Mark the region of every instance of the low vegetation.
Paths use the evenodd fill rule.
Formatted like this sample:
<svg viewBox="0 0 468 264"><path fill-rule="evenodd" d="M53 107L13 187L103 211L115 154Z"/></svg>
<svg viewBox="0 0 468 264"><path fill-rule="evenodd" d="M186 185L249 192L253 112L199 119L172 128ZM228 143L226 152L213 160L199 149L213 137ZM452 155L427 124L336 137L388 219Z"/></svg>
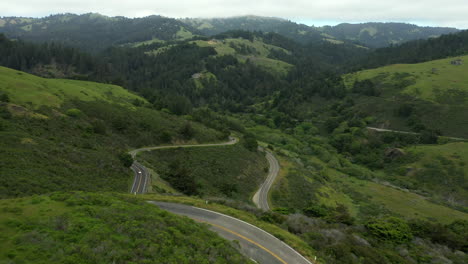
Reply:
<svg viewBox="0 0 468 264"><path fill-rule="evenodd" d="M253 263L238 253L235 245L219 237L205 226L192 220L170 214L139 199L115 194L78 192L60 192L46 195L27 197L19 199L4 199L0 201L0 262L7 263L173 263Z"/></svg>

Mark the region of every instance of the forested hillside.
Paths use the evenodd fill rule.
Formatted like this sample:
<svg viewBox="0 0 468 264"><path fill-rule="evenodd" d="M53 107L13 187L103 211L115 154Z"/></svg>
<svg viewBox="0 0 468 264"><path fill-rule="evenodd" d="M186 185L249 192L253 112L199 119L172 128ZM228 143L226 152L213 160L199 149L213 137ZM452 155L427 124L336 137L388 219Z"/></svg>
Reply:
<svg viewBox="0 0 468 264"><path fill-rule="evenodd" d="M441 35L458 32L458 30L454 28L432 27L422 27L410 24L402 23L368 23L354 24L345 23L334 26L325 26L320 29L325 34L330 35L337 39L341 39L355 41L362 43L369 47L376 48L400 44L413 40L435 38Z"/></svg>
<svg viewBox="0 0 468 264"><path fill-rule="evenodd" d="M420 40L412 41L391 47L378 49L367 57L363 58L360 65L369 68L374 68L380 66L398 63L415 63L422 62L456 56L465 55L468 53L468 31L467 30L456 33L444 35L438 38L434 38L426 40Z"/></svg>
<svg viewBox="0 0 468 264"><path fill-rule="evenodd" d="M110 17L94 13L82 14L84 15L66 14L59 14L41 18L4 17L0 21L0 32L6 34L9 38L20 39L37 42L56 42L94 52L102 50L110 46L149 41L159 42L186 38L196 34L196 31L184 24L174 19L158 16L152 16L141 18Z"/></svg>
<svg viewBox="0 0 468 264"><path fill-rule="evenodd" d="M239 16L241 17L202 19L181 19L181 21L189 25L203 33L209 35L215 35L226 31L235 30L258 31L277 33L303 44L312 43L317 41L324 40L334 43L342 43L345 41L349 41L361 44L371 48L385 47L402 43L418 39L424 39L433 38L445 34L457 32L458 30L454 28L430 27L420 27L415 25L402 23L373 23L351 24L345 23L334 26L325 26L321 27L309 26L284 19L254 16Z"/></svg>

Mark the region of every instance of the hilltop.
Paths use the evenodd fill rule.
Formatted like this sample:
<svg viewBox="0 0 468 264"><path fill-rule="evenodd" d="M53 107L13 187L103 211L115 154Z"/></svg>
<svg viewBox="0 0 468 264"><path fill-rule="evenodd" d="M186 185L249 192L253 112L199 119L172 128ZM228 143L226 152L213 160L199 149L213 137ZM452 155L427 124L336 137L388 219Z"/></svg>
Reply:
<svg viewBox="0 0 468 264"><path fill-rule="evenodd" d="M412 40L433 38L445 34L457 32L459 30L452 28L420 27L414 25L399 23L382 23L342 24L335 26L315 27L293 22L289 20L277 18L256 16L245 16L222 18L199 19L195 18L176 19L154 15L142 18L110 17L95 13L82 14L84 15L68 14L57 14L41 18L9 17L0 18L0 33L4 33L10 38L39 42L50 41L62 43L94 52L101 51L109 46L140 43L156 43L188 39L201 35L210 36L233 30L257 31L277 33L300 43L306 44L321 41L328 41L333 43L354 42L373 48L399 44Z"/></svg>
<svg viewBox="0 0 468 264"><path fill-rule="evenodd" d="M149 41L168 41L188 38L197 32L188 26L174 19L155 15L142 18L110 17L95 13L82 14L84 15L68 14L61 14L53 15L42 18L4 17L0 19L0 32L4 33L11 38L38 42L53 41L95 52L100 51L112 45L119 45L136 42Z"/></svg>
<svg viewBox="0 0 468 264"><path fill-rule="evenodd" d="M368 47L376 48L399 44L412 40L433 38L445 34L459 32L454 28L428 27L421 27L414 25L402 23L369 23L353 24L345 23L334 26L325 26L321 27L309 26L284 19L271 17L251 16L238 16L238 17L197 19L197 18L181 19L181 21L196 29L204 34L213 35L232 30L236 30L259 31L277 33L289 38L300 43L309 43L323 40L335 43L341 43L345 41L350 41L363 44Z"/></svg>

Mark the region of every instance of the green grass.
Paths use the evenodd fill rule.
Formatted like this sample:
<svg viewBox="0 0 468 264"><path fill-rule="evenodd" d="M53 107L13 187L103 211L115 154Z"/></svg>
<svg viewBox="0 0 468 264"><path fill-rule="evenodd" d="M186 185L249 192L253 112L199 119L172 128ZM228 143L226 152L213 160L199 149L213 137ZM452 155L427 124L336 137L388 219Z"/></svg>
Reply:
<svg viewBox="0 0 468 264"><path fill-rule="evenodd" d="M424 163L430 162L434 160L439 156L442 156L448 159L457 163L460 167L466 174L468 176L468 142L457 142L455 143L450 143L442 145L431 145L415 146L407 148L407 150L413 152L417 155L422 154L422 158L418 160L418 162L411 164L416 166L420 166Z"/></svg>
<svg viewBox="0 0 468 264"><path fill-rule="evenodd" d="M136 198L114 194L73 192L14 199L0 199L0 263L221 263L252 263L234 249L234 244L222 239L204 225L183 217L176 216Z"/></svg>
<svg viewBox="0 0 468 264"><path fill-rule="evenodd" d="M407 131L411 131L417 127L416 122L428 129L441 131L442 135L454 137L468 138L468 122L466 122L466 114L468 110L468 78L466 74L468 67L468 55L416 64L397 64L354 73L343 76L346 85L350 91L355 81L371 80L374 85L374 89L380 93L376 96L368 96L361 94L355 94L351 95L355 103L352 111L361 112L376 118L372 126L383 126L391 129ZM464 63L459 66L451 65L451 61L461 57ZM404 107L412 109L407 116L397 114Z"/></svg>
<svg viewBox="0 0 468 264"><path fill-rule="evenodd" d="M459 142L440 145L432 145L412 146L405 148L407 156L390 164L389 168L386 169L387 175L383 178L410 189L418 190L429 194L428 196L437 201L457 207L466 209L468 205L468 143L464 142Z"/></svg>
<svg viewBox="0 0 468 264"><path fill-rule="evenodd" d="M189 39L195 36L192 32L189 31L185 28L181 26L178 32L176 32L176 39L182 40Z"/></svg>
<svg viewBox="0 0 468 264"><path fill-rule="evenodd" d="M257 39L252 42L248 40L244 39L239 39L230 38L223 40L211 40L207 41L199 40L192 42L201 47L212 47L217 51L218 56L227 55L233 55L237 57L239 61L244 62L248 59L255 64L267 70L284 75L292 68L292 65L282 61L273 59L267 58L271 50L275 50L282 51L289 54L290 52L282 48L275 46L267 44ZM249 54L240 54L230 45L235 45L237 46L244 45L249 48Z"/></svg>
<svg viewBox="0 0 468 264"><path fill-rule="evenodd" d="M148 45L156 43L162 43L165 41L155 38L150 39L152 40L143 41L141 42L131 43L132 47L139 47L144 45Z"/></svg>
<svg viewBox="0 0 468 264"><path fill-rule="evenodd" d="M462 56L460 57L450 58L415 64L397 64L359 72L343 76L346 83L349 88L355 80L378 79L378 83L392 85L403 78L414 83L402 88L401 93L408 94L421 99L434 102L451 104L455 103L468 105L468 77L466 73L468 70L468 56ZM457 66L451 65L450 61L460 58L464 61L463 65ZM463 95L460 99L456 93L446 94L451 91L458 91ZM395 74L404 74L407 76L400 78L395 78ZM448 98L440 98L443 97L450 97Z"/></svg>
<svg viewBox="0 0 468 264"><path fill-rule="evenodd" d="M59 107L67 100L96 101L100 101L116 103L127 106L131 106L131 102L136 99L144 101L144 99L136 95L132 94L123 88L118 86L107 84L100 84L92 82L81 81L60 79L46 79L4 67L0 67L0 92L6 93L10 97L11 101L23 106L31 107L36 109L41 106Z"/></svg>
<svg viewBox="0 0 468 264"><path fill-rule="evenodd" d="M367 204L366 200L378 205L382 205L388 210L407 219L420 219L439 222L446 224L450 223L457 219L468 220L468 214L452 209L448 207L436 204L428 200L427 198L411 192L404 191L391 187L369 181L361 180L349 177L339 176L344 174L329 171L328 174L336 186L345 193L348 192L348 196L352 198L358 209L361 204Z"/></svg>

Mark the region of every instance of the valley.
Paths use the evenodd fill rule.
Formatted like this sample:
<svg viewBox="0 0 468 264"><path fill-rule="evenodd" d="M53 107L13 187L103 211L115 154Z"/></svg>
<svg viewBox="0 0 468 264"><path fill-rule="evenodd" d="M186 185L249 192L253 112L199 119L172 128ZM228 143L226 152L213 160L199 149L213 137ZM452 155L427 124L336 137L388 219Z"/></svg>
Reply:
<svg viewBox="0 0 468 264"><path fill-rule="evenodd" d="M0 17L0 263L290 263L409 264L432 263L462 264L468 261L468 37L467 31L448 27L426 27L402 23L343 23L330 26L311 26L276 17L242 16L219 18L174 18L155 15L140 17L107 16L96 13L77 14L65 13L40 18Z"/></svg>

